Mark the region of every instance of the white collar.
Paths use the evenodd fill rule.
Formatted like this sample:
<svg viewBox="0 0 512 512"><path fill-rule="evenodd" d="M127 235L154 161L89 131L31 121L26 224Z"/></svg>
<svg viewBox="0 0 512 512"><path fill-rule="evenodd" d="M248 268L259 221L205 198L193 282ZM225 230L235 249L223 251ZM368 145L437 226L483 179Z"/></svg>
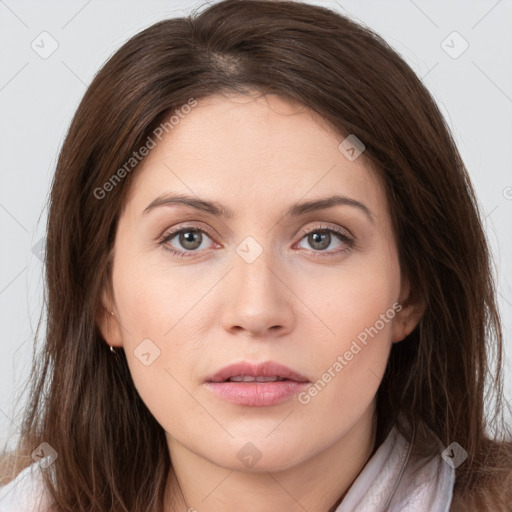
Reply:
<svg viewBox="0 0 512 512"><path fill-rule="evenodd" d="M336 512L445 512L449 512L455 478L455 470L442 459L441 452L430 460L410 457L410 445L399 433L394 426L388 436L367 463L348 491Z"/></svg>

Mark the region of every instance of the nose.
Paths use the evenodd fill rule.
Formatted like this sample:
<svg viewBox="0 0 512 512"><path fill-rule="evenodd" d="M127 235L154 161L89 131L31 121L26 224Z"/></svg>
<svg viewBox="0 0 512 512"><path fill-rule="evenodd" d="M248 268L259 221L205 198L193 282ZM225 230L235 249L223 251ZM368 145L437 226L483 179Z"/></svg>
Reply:
<svg viewBox="0 0 512 512"><path fill-rule="evenodd" d="M223 328L233 334L244 334L248 336L265 338L283 336L292 330L294 321L293 300L293 285L290 274L277 265L269 249L265 249L256 260L249 263L235 253L232 260L234 267L225 280L224 286L225 297L221 320L221 324Z"/></svg>

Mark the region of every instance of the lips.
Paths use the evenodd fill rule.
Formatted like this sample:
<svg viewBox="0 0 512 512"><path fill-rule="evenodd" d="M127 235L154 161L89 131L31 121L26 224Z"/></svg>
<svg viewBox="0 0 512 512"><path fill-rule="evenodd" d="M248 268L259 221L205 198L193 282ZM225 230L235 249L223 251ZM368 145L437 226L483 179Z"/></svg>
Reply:
<svg viewBox="0 0 512 512"><path fill-rule="evenodd" d="M299 373L279 363L272 361L268 361L261 363L252 363L248 361L242 361L225 367L207 379L205 385L212 393L223 400L240 407L264 407L277 406L284 403L289 403L293 396L309 385L309 380Z"/></svg>
<svg viewBox="0 0 512 512"><path fill-rule="evenodd" d="M252 363L248 361L243 361L237 363L231 364L223 368L219 371L206 379L206 382L211 382L215 383L224 382L237 382L241 383L248 382L260 382L291 381L301 383L310 382L306 377L288 367L274 361L268 361L260 363Z"/></svg>

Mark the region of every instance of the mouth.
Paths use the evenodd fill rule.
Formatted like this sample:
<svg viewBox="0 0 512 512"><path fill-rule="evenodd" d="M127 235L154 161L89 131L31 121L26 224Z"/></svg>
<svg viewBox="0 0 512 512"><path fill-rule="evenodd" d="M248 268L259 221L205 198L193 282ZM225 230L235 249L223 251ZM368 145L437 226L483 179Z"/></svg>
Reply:
<svg viewBox="0 0 512 512"><path fill-rule="evenodd" d="M245 376L241 376L231 377L221 382L247 382L245 383L254 382L276 382L281 381L290 380L292 379L287 379L283 377L273 376L269 377L259 376L254 377L252 376Z"/></svg>
<svg viewBox="0 0 512 512"><path fill-rule="evenodd" d="M205 380L206 382L215 383L229 382L244 383L252 383L256 382L261 383L289 381L300 383L306 383L310 381L307 378L298 372L284 365L273 361L268 361L260 363L252 363L248 361L243 361L226 366Z"/></svg>
<svg viewBox="0 0 512 512"><path fill-rule="evenodd" d="M283 365L271 361L255 364L246 361L227 366L210 377L205 382L207 386L215 395L223 400L240 406L257 407L266 407L278 405L290 399L300 391L310 382L305 376Z"/></svg>

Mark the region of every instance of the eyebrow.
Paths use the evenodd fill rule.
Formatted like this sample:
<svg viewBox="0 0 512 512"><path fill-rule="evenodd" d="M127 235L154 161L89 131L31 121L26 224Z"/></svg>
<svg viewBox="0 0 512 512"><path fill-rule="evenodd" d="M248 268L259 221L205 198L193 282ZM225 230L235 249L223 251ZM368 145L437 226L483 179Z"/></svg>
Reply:
<svg viewBox="0 0 512 512"><path fill-rule="evenodd" d="M234 212L225 206L215 201L209 201L185 194L171 193L163 194L152 201L143 211L144 216L157 207L165 206L182 205L200 210L221 218L230 219L235 216ZM374 216L370 209L364 204L352 198L340 195L334 195L310 201L300 202L290 206L285 212L283 217L288 216L296 217L314 211L331 208L339 205L350 206L358 209L363 212L372 223L374 223Z"/></svg>

